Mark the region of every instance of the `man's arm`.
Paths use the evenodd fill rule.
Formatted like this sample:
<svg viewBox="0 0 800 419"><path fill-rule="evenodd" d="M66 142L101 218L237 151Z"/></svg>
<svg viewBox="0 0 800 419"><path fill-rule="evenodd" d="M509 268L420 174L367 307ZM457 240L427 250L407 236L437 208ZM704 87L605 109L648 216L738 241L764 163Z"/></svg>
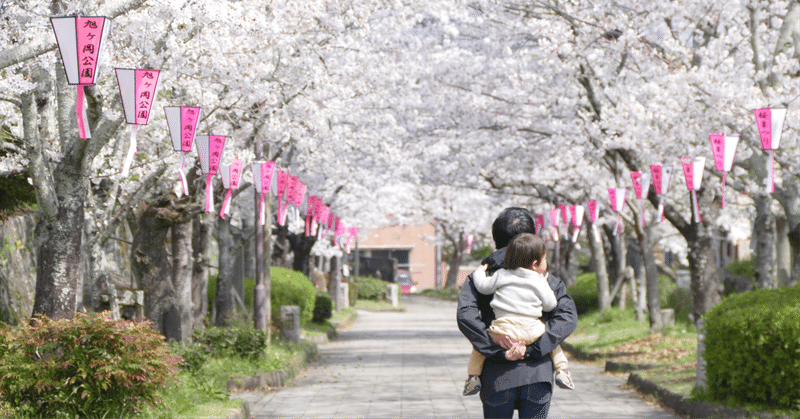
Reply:
<svg viewBox="0 0 800 419"><path fill-rule="evenodd" d="M491 300L492 296L483 295L478 292L474 285L472 275L469 275L461 289L458 300L457 317L458 326L460 330L470 342L476 350L488 358L497 359L505 359L505 350L491 339L486 330L491 323L493 313L489 304Z"/></svg>
<svg viewBox="0 0 800 419"><path fill-rule="evenodd" d="M527 347L525 359L538 359L548 354L576 329L578 316L574 300L567 293L566 288L561 280L549 275L548 278L548 283L553 290L557 300L557 305L555 309L547 313L543 313L542 320L545 324L546 328L545 334L540 338Z"/></svg>

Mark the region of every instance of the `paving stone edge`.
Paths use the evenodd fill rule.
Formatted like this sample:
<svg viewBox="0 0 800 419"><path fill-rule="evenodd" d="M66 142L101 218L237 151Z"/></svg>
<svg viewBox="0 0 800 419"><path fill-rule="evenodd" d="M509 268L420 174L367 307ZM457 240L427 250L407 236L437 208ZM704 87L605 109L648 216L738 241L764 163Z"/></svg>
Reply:
<svg viewBox="0 0 800 419"><path fill-rule="evenodd" d="M652 395L659 399L662 404L683 415L693 418L748 418L771 419L788 419L790 416L777 416L771 413L755 412L749 412L743 409L725 407L691 400L682 395L673 392L643 377L632 371L626 381L640 392ZM650 364L639 364L611 361L606 360L605 371L623 372L655 368L657 366ZM562 342L562 348L578 359L592 361L601 358L599 354L585 351L566 342Z"/></svg>
<svg viewBox="0 0 800 419"><path fill-rule="evenodd" d="M333 329L328 331L320 338L315 338L312 340L304 340L300 342L304 345L303 351L291 364L289 370L279 370L270 373L241 378L232 379L228 380L227 387L228 392L235 391L243 391L252 390L268 386L271 387L280 387L288 380L295 376L302 369L304 364L314 359L318 356L318 349L317 345L335 339L337 335L337 330L345 328L352 324L357 318L357 313L352 313L338 323L333 323ZM226 419L247 419L251 418L251 410L248 402L243 401L241 407L226 417Z"/></svg>

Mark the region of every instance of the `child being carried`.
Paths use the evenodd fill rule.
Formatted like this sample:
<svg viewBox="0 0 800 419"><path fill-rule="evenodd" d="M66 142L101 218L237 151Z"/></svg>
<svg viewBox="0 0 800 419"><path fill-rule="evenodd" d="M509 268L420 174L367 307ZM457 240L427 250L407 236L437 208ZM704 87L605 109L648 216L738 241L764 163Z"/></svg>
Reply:
<svg viewBox="0 0 800 419"><path fill-rule="evenodd" d="M497 318L486 331L494 338L498 335L508 336L514 342L524 342L527 346L545 334L545 325L540 319L542 312L549 312L556 308L557 300L547 281L547 272L546 248L542 239L531 233L523 233L516 236L508 245L502 267L490 277L486 276L487 265L481 265L473 274L473 282L478 292L487 295L495 293L491 304ZM480 377L485 357L473 348L468 367L469 377L466 382L463 394L467 396L476 394L481 390ZM575 389L567 368L568 364L560 344L550 353L555 372L555 382L560 388ZM513 350L506 351L506 358L515 360Z"/></svg>

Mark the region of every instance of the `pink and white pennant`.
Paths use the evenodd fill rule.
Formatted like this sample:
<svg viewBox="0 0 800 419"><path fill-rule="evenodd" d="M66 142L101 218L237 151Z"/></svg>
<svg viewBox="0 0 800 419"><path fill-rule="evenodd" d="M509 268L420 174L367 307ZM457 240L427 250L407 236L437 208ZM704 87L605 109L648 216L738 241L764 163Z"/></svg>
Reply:
<svg viewBox="0 0 800 419"><path fill-rule="evenodd" d="M312 235L315 230L316 224L316 213L321 202L320 198L316 196L309 195L307 203L307 207L305 223L305 236L308 237Z"/></svg>
<svg viewBox="0 0 800 419"><path fill-rule="evenodd" d="M221 174L224 188L227 190L220 212L220 217L224 220L226 214L230 215L230 204L232 197L232 191L237 190L239 186L239 182L241 177L243 164L240 160L236 159L229 165L221 165L219 170Z"/></svg>
<svg viewBox="0 0 800 419"><path fill-rule="evenodd" d="M645 209L645 205L651 182L651 175L647 173L643 173L636 171L631 171L631 177L636 198L641 201L640 209L641 223L642 227L646 225Z"/></svg>
<svg viewBox="0 0 800 419"><path fill-rule="evenodd" d="M592 233L596 242L601 242L601 237L598 230L597 226L597 222L599 214L599 210L598 205L596 200L591 200L586 202L586 207L588 211L589 217L592 222Z"/></svg>
<svg viewBox="0 0 800 419"><path fill-rule="evenodd" d="M464 240L465 239L466 248L465 253L467 254L471 254L472 246L476 237L472 234L465 234Z"/></svg>
<svg viewBox="0 0 800 419"><path fill-rule="evenodd" d="M278 202L277 211L277 221L280 226L284 226L286 221L286 217L288 206L288 198L287 198L289 186L289 179L290 177L288 169L284 170L278 170L277 175L277 198Z"/></svg>
<svg viewBox="0 0 800 419"><path fill-rule="evenodd" d="M156 70L126 69L119 68L115 69L126 122L131 125L130 145L121 170L122 177L127 177L133 158L137 151L137 134L140 125L147 125L149 119L152 106L157 94L160 71Z"/></svg>
<svg viewBox="0 0 800 419"><path fill-rule="evenodd" d="M206 175L206 188L205 211L210 213L213 209L213 176L217 173L221 159L226 139L226 136L211 135L206 136L199 136L196 138L197 148L200 159L202 173Z"/></svg>
<svg viewBox="0 0 800 419"><path fill-rule="evenodd" d="M609 188L608 190L610 203L611 203L612 210L618 214L618 218L617 223L614 229L614 235L618 235L622 233L622 218L621 213L624 208L625 198L626 200L627 189L623 188Z"/></svg>
<svg viewBox="0 0 800 419"><path fill-rule="evenodd" d="M787 111L785 108L765 108L754 110L757 125L763 149L768 151L770 157L767 163L767 175L766 186L769 193L774 193L775 150L779 148L784 123Z"/></svg>
<svg viewBox="0 0 800 419"><path fill-rule="evenodd" d="M574 227L572 238L573 243L577 242L577 239L580 232L583 220L584 214L584 207L580 205L572 205L568 208L570 209L572 223Z"/></svg>
<svg viewBox="0 0 800 419"><path fill-rule="evenodd" d="M266 209L265 198L267 194L269 194L272 188L273 177L275 170L275 161L254 161L251 165L251 169L253 173L254 185L255 189L260 195L260 199L258 219L259 225L262 226L266 224Z"/></svg>
<svg viewBox="0 0 800 419"><path fill-rule="evenodd" d="M545 219L544 221L545 216L542 214L536 214L535 226L537 233L541 232L545 227Z"/></svg>
<svg viewBox="0 0 800 419"><path fill-rule="evenodd" d="M334 237L334 244L344 250L345 248L345 244L342 236L346 233L346 229L344 225L339 217L335 217L333 225Z"/></svg>
<svg viewBox="0 0 800 419"><path fill-rule="evenodd" d="M549 218L551 223L552 229L552 237L554 241L559 241L559 233L558 229L559 223L559 217L560 209L556 208L549 211Z"/></svg>
<svg viewBox="0 0 800 419"><path fill-rule="evenodd" d="M321 240L325 238L330 228L329 226L332 221L332 217L333 215L330 211L330 207L320 201L320 204L315 212L319 225L317 232L318 239Z"/></svg>
<svg viewBox="0 0 800 419"><path fill-rule="evenodd" d="M191 152L195 137L197 126L200 119L201 107L192 107L182 106L180 107L164 107L165 115L170 136L174 151L181 153L181 157L180 164L177 169L181 185L180 193L184 195L188 194L188 187L185 174L185 159L189 152Z"/></svg>
<svg viewBox="0 0 800 419"><path fill-rule="evenodd" d="M687 156L681 158L682 166L685 178L687 188L691 194L691 198L693 217L694 222L698 223L703 222L700 213L699 204L696 192L701 188L705 161L705 157L696 157L694 158Z"/></svg>
<svg viewBox="0 0 800 419"><path fill-rule="evenodd" d="M659 164L650 165L652 181L656 194L659 195L659 204L657 210L657 218L658 222L663 222L664 218L664 204L665 196L671 181L674 170L674 166L670 164L658 165Z"/></svg>
<svg viewBox="0 0 800 419"><path fill-rule="evenodd" d="M565 230L568 235L568 231L570 222L570 218L569 209L567 205L563 204L559 206L559 208L562 222L563 222Z"/></svg>
<svg viewBox="0 0 800 419"><path fill-rule="evenodd" d="M93 86L97 79L97 72L100 62L103 48L109 32L111 19L106 17L99 16L87 17L76 17L51 17L51 23L54 30L60 54L67 78L68 84L77 86L76 114L80 138L85 139L91 138L86 112L84 96L86 86Z"/></svg>
<svg viewBox="0 0 800 419"><path fill-rule="evenodd" d="M736 149L739 139L739 135L727 135L715 133L710 134L710 141L716 169L722 173L721 180L721 207L725 208L726 177L726 173L732 169Z"/></svg>

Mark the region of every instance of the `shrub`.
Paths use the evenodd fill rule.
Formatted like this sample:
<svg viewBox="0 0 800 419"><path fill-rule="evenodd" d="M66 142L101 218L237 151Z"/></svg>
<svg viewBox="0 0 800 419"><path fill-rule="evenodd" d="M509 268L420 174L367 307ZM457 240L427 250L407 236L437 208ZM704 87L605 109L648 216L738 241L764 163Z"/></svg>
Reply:
<svg viewBox="0 0 800 419"><path fill-rule="evenodd" d="M442 299L447 300L457 301L459 294L459 289L453 288L447 289L426 289L421 291L421 294Z"/></svg>
<svg viewBox="0 0 800 419"><path fill-rule="evenodd" d="M187 362L192 364L204 362L204 355L215 357L229 357L236 356L244 359L257 360L261 359L266 355L267 341L267 336L265 332L248 326L243 327L227 327L223 328L213 327L195 329L193 335L195 343L203 348L193 348L185 351L184 356L187 357Z"/></svg>
<svg viewBox="0 0 800 419"><path fill-rule="evenodd" d="M755 255L748 260L735 261L725 266L724 270L732 274L740 276L745 277L751 278L755 276L755 268L756 262Z"/></svg>
<svg viewBox="0 0 800 419"><path fill-rule="evenodd" d="M385 295L387 282L373 277L351 277L351 279L356 285L358 293L358 299L373 300L377 300L382 299Z"/></svg>
<svg viewBox="0 0 800 419"><path fill-rule="evenodd" d="M321 323L328 319L332 317L333 306L330 296L325 292L321 290L317 290L315 301L313 314L312 321L317 323Z"/></svg>
<svg viewBox="0 0 800 419"><path fill-rule="evenodd" d="M295 305L300 307L300 317L301 323L307 323L312 320L314 307L316 291L311 280L300 272L285 268L271 267L271 298L272 318L274 322L280 320L280 307L283 305Z"/></svg>
<svg viewBox="0 0 800 419"><path fill-rule="evenodd" d="M572 297L575 302L577 313L580 315L599 308L597 292L597 275L593 272L578 274L576 284L567 289L568 294Z"/></svg>
<svg viewBox="0 0 800 419"><path fill-rule="evenodd" d="M0 359L0 397L13 409L32 417L77 416L101 417L106 415L125 416L137 411L147 405L153 405L161 401L160 392L178 369L180 358L172 355L162 336L152 329L148 322L115 321L110 319L110 312L91 316L77 313L74 319L52 320L45 317L36 317L34 326L23 326L2 332L2 355Z"/></svg>
<svg viewBox="0 0 800 419"><path fill-rule="evenodd" d="M800 285L796 287L754 291L729 296L705 315L705 356L710 396L723 400L729 397L735 401L757 403L794 409L800 401L800 301Z"/></svg>

